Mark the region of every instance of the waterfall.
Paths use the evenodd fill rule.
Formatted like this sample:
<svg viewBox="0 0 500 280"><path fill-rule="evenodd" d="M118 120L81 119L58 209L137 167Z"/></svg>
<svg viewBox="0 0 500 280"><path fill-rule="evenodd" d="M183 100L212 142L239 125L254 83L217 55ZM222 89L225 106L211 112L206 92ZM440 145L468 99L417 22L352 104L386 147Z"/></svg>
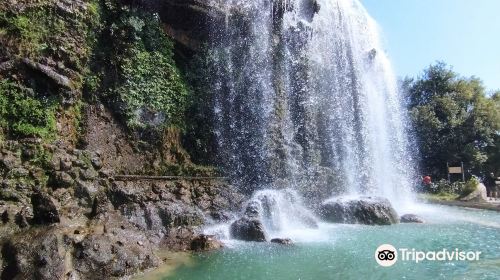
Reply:
<svg viewBox="0 0 500 280"><path fill-rule="evenodd" d="M313 214L304 206L301 198L294 190L288 189L278 191L276 190L265 190L257 191L249 201L246 210L253 209L258 217L263 223L266 230L271 236L275 235L279 236L283 234L297 229L308 228L317 228L317 221Z"/></svg>
<svg viewBox="0 0 500 280"><path fill-rule="evenodd" d="M408 148L407 123L402 107L396 80L389 61L381 45L376 24L358 0L210 0L225 13L224 24L214 24L210 29L210 56L214 70L211 76L214 100L215 132L218 144L218 154L224 170L244 190L250 193L260 189L294 189L307 198L324 198L334 195L353 195L364 194L385 196L394 202L403 200L410 192L414 163Z"/></svg>

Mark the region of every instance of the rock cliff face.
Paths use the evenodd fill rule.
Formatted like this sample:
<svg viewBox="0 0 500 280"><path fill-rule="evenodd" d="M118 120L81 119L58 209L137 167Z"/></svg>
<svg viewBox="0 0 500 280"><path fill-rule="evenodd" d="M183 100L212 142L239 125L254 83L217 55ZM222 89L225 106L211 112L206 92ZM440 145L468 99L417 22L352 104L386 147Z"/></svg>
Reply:
<svg viewBox="0 0 500 280"><path fill-rule="evenodd" d="M102 171L102 161L99 154L83 150L68 150L52 147L56 151L49 166L45 168L49 182L45 188L38 188L36 175L28 162L21 163L23 159L4 150L3 167L7 174L16 174L16 186L8 188L9 179L4 180L3 190L10 190L0 201L0 212L3 218L0 223L2 262L0 271L2 279L75 279L86 279L124 277L159 265L162 261L156 254L161 250L188 250L201 231L201 226L225 219L227 211L239 209L243 198L231 186L221 180L175 180L130 178L118 180ZM33 182L31 188L22 182ZM19 163L5 167L9 162Z"/></svg>
<svg viewBox="0 0 500 280"><path fill-rule="evenodd" d="M178 41L178 49L194 53L207 38L205 20L219 18L223 12L203 1L96 1L92 0L72 1L62 0L16 1L6 0L0 8L0 279L105 279L126 277L163 263L157 252L164 250L203 250L217 247L216 242L205 236L199 236L203 225L227 219L227 212L240 208L244 197L223 179L159 178L153 176L177 175L191 177L213 177L218 175L215 167L197 165L192 162L189 150L184 148L183 135L190 120L185 113L186 104L193 104L192 95L173 58L172 40ZM123 174L139 176L119 178Z"/></svg>
<svg viewBox="0 0 500 280"><path fill-rule="evenodd" d="M208 41L209 37L208 23L222 23L224 19L224 11L219 9L214 5L215 1L191 0L184 1L180 0L169 0L165 1L158 1L157 8L166 33L186 48L195 51L199 49L203 43Z"/></svg>

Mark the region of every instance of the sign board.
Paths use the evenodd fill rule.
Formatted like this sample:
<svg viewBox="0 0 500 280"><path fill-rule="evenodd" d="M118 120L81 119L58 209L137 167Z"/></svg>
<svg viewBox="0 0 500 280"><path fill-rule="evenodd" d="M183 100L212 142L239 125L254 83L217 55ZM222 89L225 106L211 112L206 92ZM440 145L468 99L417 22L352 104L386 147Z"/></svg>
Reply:
<svg viewBox="0 0 500 280"><path fill-rule="evenodd" d="M462 168L460 167L449 167L448 170L449 168L449 173L452 174L461 174L462 172Z"/></svg>

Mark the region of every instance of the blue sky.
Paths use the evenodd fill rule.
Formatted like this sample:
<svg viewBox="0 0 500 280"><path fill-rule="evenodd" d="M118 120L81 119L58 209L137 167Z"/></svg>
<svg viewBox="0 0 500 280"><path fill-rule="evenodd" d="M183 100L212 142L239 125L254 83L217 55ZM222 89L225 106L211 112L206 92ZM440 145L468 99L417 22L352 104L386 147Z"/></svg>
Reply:
<svg viewBox="0 0 500 280"><path fill-rule="evenodd" d="M441 60L452 66L454 70L464 76L477 76L483 80L486 88L490 90L500 89L500 0L360 0L374 19L378 22L382 30L382 39L398 76L417 76L429 65L437 60Z"/></svg>

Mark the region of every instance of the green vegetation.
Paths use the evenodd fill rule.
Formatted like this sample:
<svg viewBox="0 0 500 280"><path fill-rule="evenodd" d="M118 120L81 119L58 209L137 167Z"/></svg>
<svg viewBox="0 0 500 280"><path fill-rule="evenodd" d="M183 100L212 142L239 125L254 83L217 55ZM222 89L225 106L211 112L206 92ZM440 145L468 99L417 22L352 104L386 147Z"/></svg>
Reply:
<svg viewBox="0 0 500 280"><path fill-rule="evenodd" d="M480 80L474 77L470 78L462 78L443 63L438 63L425 70L423 76L415 80L407 79L403 84L408 96L410 116L413 122L418 147L422 160L422 172L437 178L446 178L446 163L457 165L464 161L465 169L477 175L490 171L498 173L500 169L499 135L500 127L500 91L488 96Z"/></svg>
<svg viewBox="0 0 500 280"><path fill-rule="evenodd" d="M0 80L0 126L4 135L10 135L14 137L39 137L45 139L51 139L55 138L56 126L55 112L57 107L58 102L52 98L38 98L27 88L7 80Z"/></svg>
<svg viewBox="0 0 500 280"><path fill-rule="evenodd" d="M459 195L451 193L439 192L441 193L422 193L418 195L421 199L433 201L433 200L444 201L453 201L458 199L459 197Z"/></svg>
<svg viewBox="0 0 500 280"><path fill-rule="evenodd" d="M429 188L425 190L428 193L440 197L444 200L452 200L456 199L460 197L464 197L468 195L474 191L479 183L479 179L472 177L471 179L465 182L457 181L459 182L449 182L443 179L438 181L435 183L431 184Z"/></svg>
<svg viewBox="0 0 500 280"><path fill-rule="evenodd" d="M174 60L173 43L163 32L158 16L144 7L125 4L119 0L67 2L47 0L38 0L29 3L10 1L0 6L0 60L2 64L0 75L0 141L7 144L14 140L25 138L42 138L41 142L37 140L22 141L23 145L32 142L40 144L40 149L30 148L32 157L22 161L39 168L44 169L51 156L50 144L57 140L65 144L77 144L82 133L81 110L86 103L98 104L105 103L133 133L131 138L140 137L135 143L139 150L147 150L165 142L161 135L169 127L186 128L185 111L190 101L190 92ZM212 171L196 166L183 166L189 164L189 157L174 162L167 161L156 169L176 174L207 173ZM155 172L154 168L146 172Z"/></svg>
<svg viewBox="0 0 500 280"><path fill-rule="evenodd" d="M16 5L15 1L11 3L5 3L0 10L0 41L3 46L11 55L38 60L42 58L48 58L62 62L65 66L77 71L83 71L90 55L94 39L93 32L99 25L98 5L93 1L87 4L76 5L65 9L60 6L55 6L53 1L42 0L32 5L28 5L23 9L17 9L9 6Z"/></svg>
<svg viewBox="0 0 500 280"><path fill-rule="evenodd" d="M80 113L67 103L63 109L63 101L78 102L78 96L82 81L88 70L88 63L95 41L95 31L100 26L99 10L97 1L90 1L68 5L64 4L58 5L53 1L47 0L40 0L20 7L16 0L1 4L0 10L0 56L3 61L10 61L13 66L9 69L4 69L0 75L0 138L8 138L39 137L45 140L53 140L57 139L56 122L56 116L65 109L69 109L67 113ZM17 62L25 58L29 59L34 65L38 63L53 73L69 79L73 92L61 88L45 74L32 70ZM79 115L74 115L68 117L78 122Z"/></svg>
<svg viewBox="0 0 500 280"><path fill-rule="evenodd" d="M213 85L210 81L209 75L215 71L212 61L217 58L208 45L203 45L200 50L189 62L181 68L191 89L190 101L186 110L185 123L184 140L183 144L195 161L200 164L210 165L216 163L216 141L211 122L214 118L213 108L211 106L215 95Z"/></svg>
<svg viewBox="0 0 500 280"><path fill-rule="evenodd" d="M97 51L93 65L93 69L97 76L90 77L87 81L87 89L100 87L104 97L126 120L127 125L131 128L161 128L168 125L175 125L182 126L184 113L188 99L188 90L173 59L173 44L163 32L157 15L125 6L113 5L113 1L107 1L103 11L106 21L105 27L103 31L101 44Z"/></svg>

